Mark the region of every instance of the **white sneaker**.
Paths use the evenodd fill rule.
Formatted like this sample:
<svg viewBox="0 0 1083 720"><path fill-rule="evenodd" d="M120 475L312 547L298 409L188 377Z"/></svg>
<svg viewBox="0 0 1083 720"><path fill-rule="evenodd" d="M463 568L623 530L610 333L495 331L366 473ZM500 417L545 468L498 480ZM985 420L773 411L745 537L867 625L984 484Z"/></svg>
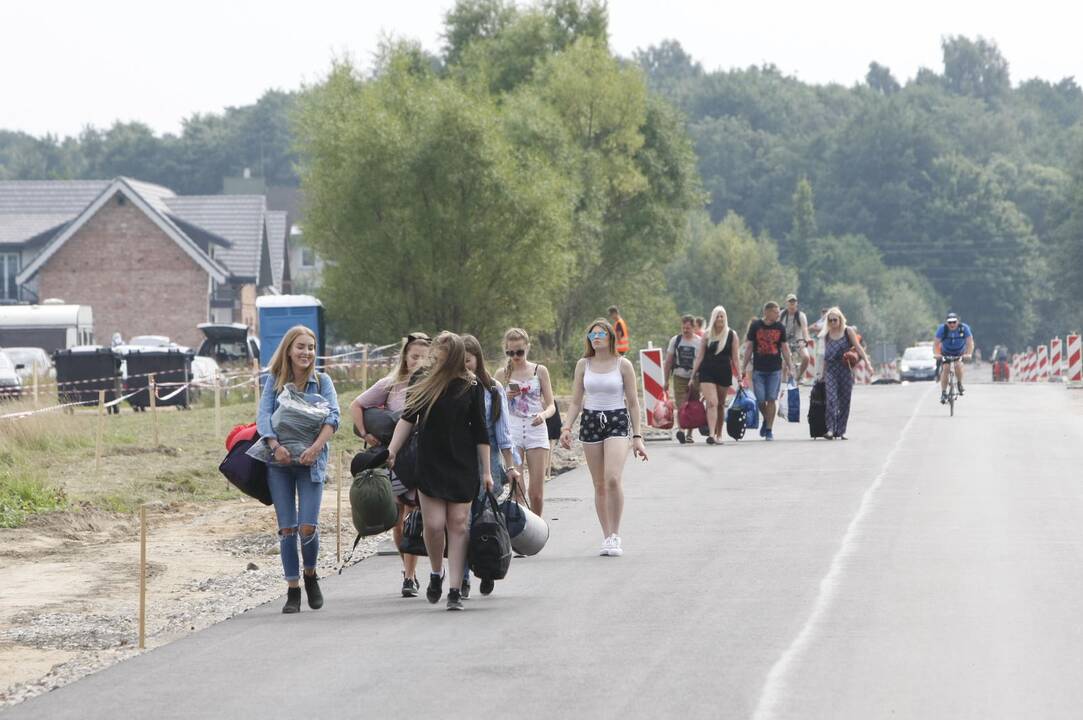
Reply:
<svg viewBox="0 0 1083 720"><path fill-rule="evenodd" d="M618 557L622 556L623 552L621 544L621 538L614 533L609 539L611 543L609 551L609 556Z"/></svg>
<svg viewBox="0 0 1083 720"><path fill-rule="evenodd" d="M605 538L599 552L599 556L609 556L613 547L613 543L612 542L613 536Z"/></svg>

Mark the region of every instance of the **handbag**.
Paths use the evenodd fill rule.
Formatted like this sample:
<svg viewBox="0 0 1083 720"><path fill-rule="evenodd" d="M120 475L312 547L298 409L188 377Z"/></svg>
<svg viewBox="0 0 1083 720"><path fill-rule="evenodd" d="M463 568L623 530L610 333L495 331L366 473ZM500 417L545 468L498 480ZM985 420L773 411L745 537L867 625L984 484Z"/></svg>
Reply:
<svg viewBox="0 0 1083 720"><path fill-rule="evenodd" d="M554 400L555 413L546 419L546 421L549 441L559 440L562 428L562 422L559 409L559 403Z"/></svg>
<svg viewBox="0 0 1083 720"><path fill-rule="evenodd" d="M418 468L418 462L420 427L420 421L414 428L409 437L400 450L396 457L393 470L395 476L405 488L412 490L417 489L420 479Z"/></svg>
<svg viewBox="0 0 1083 720"><path fill-rule="evenodd" d="M692 429L701 428L707 425L708 421L706 409L701 399L697 398L689 398L681 407L678 414L678 423L681 429Z"/></svg>
<svg viewBox="0 0 1083 720"><path fill-rule="evenodd" d="M234 441L226 456L219 466L219 470L226 478L232 484L245 494L256 499L266 506L273 503L270 492L267 477L267 464L250 456L248 452L253 445L262 442L259 438L253 438L237 440L234 437Z"/></svg>
<svg viewBox="0 0 1083 720"><path fill-rule="evenodd" d="M398 548L402 553L423 556L428 555L424 539L424 529L421 509L416 509L407 514L404 520L402 538Z"/></svg>
<svg viewBox="0 0 1083 720"><path fill-rule="evenodd" d="M842 358L846 365L851 369L857 366L861 359L861 355L853 340L849 334L849 328L846 328L845 332L851 343L851 347L843 353Z"/></svg>
<svg viewBox="0 0 1083 720"><path fill-rule="evenodd" d="M796 423L800 421L800 392L795 381L791 377L786 394L787 420L792 423Z"/></svg>

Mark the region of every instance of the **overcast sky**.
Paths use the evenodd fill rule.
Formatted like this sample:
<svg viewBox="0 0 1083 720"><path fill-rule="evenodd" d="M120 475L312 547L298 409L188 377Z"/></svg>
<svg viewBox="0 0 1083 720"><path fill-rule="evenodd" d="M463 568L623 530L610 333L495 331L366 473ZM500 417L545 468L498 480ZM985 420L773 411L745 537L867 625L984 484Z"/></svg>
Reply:
<svg viewBox="0 0 1083 720"><path fill-rule="evenodd" d="M226 106L252 103L268 88L292 89L320 78L334 55L349 55L367 64L383 32L417 39L434 51L439 49L442 19L453 0L373 0L288 2L281 0L190 0L166 3L154 0L37 0L0 3L0 127L34 133L76 134L86 124L104 127L116 120L141 120L160 132L178 132L181 119L196 112L219 112ZM1080 17L1074 3L1031 0L1027 3L967 0L914 0L892 3L853 0L730 2L699 0L610 0L611 45L622 56L667 38L676 39L709 70L770 62L808 82L853 84L861 79L872 59L889 66L901 81L913 76L921 65L940 70L940 38L951 33L995 39L1010 64L1013 83L1033 76L1055 81L1070 75L1083 80L1083 50L1078 40Z"/></svg>

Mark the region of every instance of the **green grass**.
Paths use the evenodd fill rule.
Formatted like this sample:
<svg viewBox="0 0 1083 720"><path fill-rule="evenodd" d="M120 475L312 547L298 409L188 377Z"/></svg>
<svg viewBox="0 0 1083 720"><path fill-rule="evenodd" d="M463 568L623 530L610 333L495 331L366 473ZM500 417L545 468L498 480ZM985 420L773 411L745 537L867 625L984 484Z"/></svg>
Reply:
<svg viewBox="0 0 1083 720"><path fill-rule="evenodd" d="M79 408L73 413L54 411L15 420L0 420L0 527L17 527L35 513L89 506L117 513L133 513L145 502L212 502L241 497L216 470L225 454L224 437L234 425L255 422L255 398L250 389L246 392L233 391L221 404L220 434L215 431L214 393L204 392L188 411L166 406L157 412L159 443L154 444L154 419L151 412L135 413L125 402L120 413L99 419L96 408ZM336 383L343 412L342 430L334 439L334 450L360 446L349 430L348 405L360 390L360 383L342 379ZM0 414L32 408L29 401L0 404ZM98 423L102 423L102 455L97 471L94 466ZM40 398L41 407L56 405L56 398Z"/></svg>

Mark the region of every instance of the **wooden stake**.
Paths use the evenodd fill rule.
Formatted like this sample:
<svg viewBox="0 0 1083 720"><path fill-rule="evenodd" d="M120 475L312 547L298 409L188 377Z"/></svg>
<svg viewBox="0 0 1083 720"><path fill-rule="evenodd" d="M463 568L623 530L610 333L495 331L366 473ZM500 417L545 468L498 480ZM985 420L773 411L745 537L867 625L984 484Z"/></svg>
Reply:
<svg viewBox="0 0 1083 720"><path fill-rule="evenodd" d="M155 374L151 373L148 379L148 386L149 400L152 414L154 437L154 447L157 448L160 444L157 410L156 383Z"/></svg>
<svg viewBox="0 0 1083 720"><path fill-rule="evenodd" d="M222 438L221 417L221 389L220 382L216 377L214 391L214 422L215 440Z"/></svg>
<svg viewBox="0 0 1083 720"><path fill-rule="evenodd" d="M139 629L138 646L140 650L145 649L146 590L146 551L147 529L146 506L141 504L140 511L140 584L139 607Z"/></svg>
<svg viewBox="0 0 1083 720"><path fill-rule="evenodd" d="M99 390L98 417L96 439L95 464L95 473L99 473L102 452L103 436L103 431L105 416L105 390Z"/></svg>
<svg viewBox="0 0 1083 720"><path fill-rule="evenodd" d="M346 458L346 454L343 450L340 454L340 466L339 471L336 475L336 492L337 496L336 501L336 564L341 564L341 521L342 499L342 482L343 470L346 466L344 463Z"/></svg>
<svg viewBox="0 0 1083 720"><path fill-rule="evenodd" d="M362 350L362 375L361 384L363 390L368 388L368 347L366 343Z"/></svg>

